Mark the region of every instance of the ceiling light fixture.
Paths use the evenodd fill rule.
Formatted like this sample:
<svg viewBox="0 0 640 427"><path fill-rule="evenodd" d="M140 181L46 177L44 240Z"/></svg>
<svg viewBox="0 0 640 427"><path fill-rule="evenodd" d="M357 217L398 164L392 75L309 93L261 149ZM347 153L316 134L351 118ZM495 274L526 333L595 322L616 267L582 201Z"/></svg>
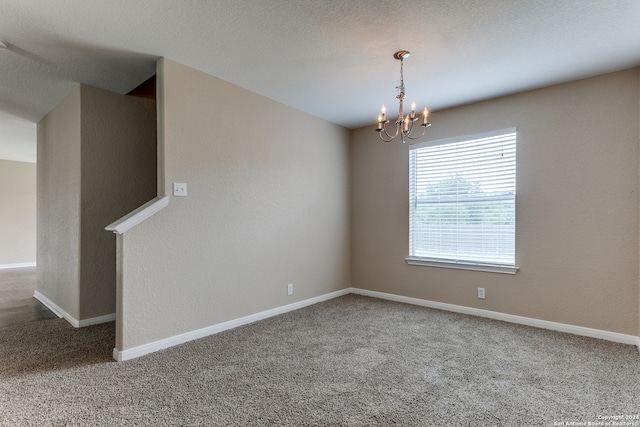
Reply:
<svg viewBox="0 0 640 427"><path fill-rule="evenodd" d="M376 130L383 141L388 142L393 141L399 134L403 143L405 143L407 138L411 140L418 139L424 135L427 127L432 126L428 121L428 116L429 112L425 106L422 114L423 116L422 131L419 135L412 133L414 122L418 120L415 113L416 105L414 100L411 105L411 112L405 116L403 110L403 102L405 98L405 89L403 75L403 61L410 56L410 52L402 50L395 53L393 56L396 60L400 60L400 85L395 88L400 92L396 97L399 101L399 110L398 117L395 123L396 127L395 131L392 135L387 132L386 125L390 121L386 119L386 108L383 103L377 121L377 126Z"/></svg>

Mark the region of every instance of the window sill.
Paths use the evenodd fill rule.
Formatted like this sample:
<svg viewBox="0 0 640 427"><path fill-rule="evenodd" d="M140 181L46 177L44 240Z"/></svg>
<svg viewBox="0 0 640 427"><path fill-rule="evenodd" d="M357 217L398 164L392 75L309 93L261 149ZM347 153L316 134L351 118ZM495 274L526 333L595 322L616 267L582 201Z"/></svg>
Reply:
<svg viewBox="0 0 640 427"><path fill-rule="evenodd" d="M474 263L476 264L468 263L458 263L442 261L419 259L421 258L406 258L407 264L412 265L446 268L456 269L477 271L498 273L507 274L515 274L519 271L517 267L504 266L488 264Z"/></svg>

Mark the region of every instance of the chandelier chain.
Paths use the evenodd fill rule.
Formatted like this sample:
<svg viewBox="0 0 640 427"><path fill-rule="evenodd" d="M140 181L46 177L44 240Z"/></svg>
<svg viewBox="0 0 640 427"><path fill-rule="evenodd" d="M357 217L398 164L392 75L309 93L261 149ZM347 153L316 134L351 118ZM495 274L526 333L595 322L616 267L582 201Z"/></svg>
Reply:
<svg viewBox="0 0 640 427"><path fill-rule="evenodd" d="M404 95L405 88L404 84L403 71L403 58L401 58L401 66L400 68L401 80L399 88L400 92L400 95Z"/></svg>

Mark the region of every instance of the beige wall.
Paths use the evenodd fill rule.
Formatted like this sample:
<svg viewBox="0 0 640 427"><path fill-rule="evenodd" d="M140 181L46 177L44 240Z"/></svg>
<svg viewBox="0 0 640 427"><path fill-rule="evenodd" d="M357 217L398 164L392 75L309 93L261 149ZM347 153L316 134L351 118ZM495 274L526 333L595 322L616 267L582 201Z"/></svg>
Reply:
<svg viewBox="0 0 640 427"><path fill-rule="evenodd" d="M38 147L37 153L37 290L74 318L79 319L79 306L80 204L80 85L76 85L72 91L50 112L38 123L37 130Z"/></svg>
<svg viewBox="0 0 640 427"><path fill-rule="evenodd" d="M123 286L120 295L122 320L119 324L117 350L124 350L348 287L350 274L348 167L347 132L341 128L169 60L160 60L158 71L159 134L164 142L165 193L170 195L173 181L188 183L188 197L171 197L170 206L123 235ZM287 283L294 283L294 296L286 296Z"/></svg>
<svg viewBox="0 0 640 427"><path fill-rule="evenodd" d="M116 237L103 228L156 196L156 119L155 100L126 96L82 84L81 97L82 115L81 130L81 163L82 167L81 190L80 281L82 290L80 297L80 319L85 319L115 313L116 247Z"/></svg>
<svg viewBox="0 0 640 427"><path fill-rule="evenodd" d="M5 265L29 263L35 263L36 259L36 164L16 161L0 160L0 237L0 266Z"/></svg>
<svg viewBox="0 0 640 427"><path fill-rule="evenodd" d="M517 126L517 185L516 262L521 271L511 275L406 265L405 258L408 254L408 144L380 142L371 126L352 132L351 157L351 190L352 286L361 288L638 336L638 220L639 70L634 69L438 112L432 116L428 139L432 140ZM477 300L476 287L486 288L486 300Z"/></svg>
<svg viewBox="0 0 640 427"><path fill-rule="evenodd" d="M38 291L79 321L115 313L115 269L116 249L115 236L105 231L104 227L154 197L156 193L156 137L155 104L152 100L124 96L84 85L79 85L38 124Z"/></svg>

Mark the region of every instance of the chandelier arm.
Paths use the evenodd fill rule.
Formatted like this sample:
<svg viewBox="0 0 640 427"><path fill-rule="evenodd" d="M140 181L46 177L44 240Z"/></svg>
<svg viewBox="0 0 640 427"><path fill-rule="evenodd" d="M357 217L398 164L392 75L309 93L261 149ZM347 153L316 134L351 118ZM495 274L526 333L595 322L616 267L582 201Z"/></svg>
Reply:
<svg viewBox="0 0 640 427"><path fill-rule="evenodd" d="M384 123L381 129L379 129L380 138L385 142L389 142L396 138L399 132L399 128L396 124L396 130L394 134L392 135L389 134L386 128L386 123ZM387 139L383 138L383 133L384 135Z"/></svg>
<svg viewBox="0 0 640 427"><path fill-rule="evenodd" d="M385 142L390 142L394 139L392 138L386 138L384 137L382 132L380 132L379 135L380 139Z"/></svg>
<svg viewBox="0 0 640 427"><path fill-rule="evenodd" d="M423 128L421 134L416 136L410 136L411 130L406 134L404 135L408 138L412 140L415 140L420 138L425 135L427 128L432 125L430 123L426 123L419 125Z"/></svg>
<svg viewBox="0 0 640 427"><path fill-rule="evenodd" d="M413 140L419 139L420 138L425 135L426 131L426 127L423 127L423 130L421 134L420 135L412 136L409 133L405 134L406 138Z"/></svg>

